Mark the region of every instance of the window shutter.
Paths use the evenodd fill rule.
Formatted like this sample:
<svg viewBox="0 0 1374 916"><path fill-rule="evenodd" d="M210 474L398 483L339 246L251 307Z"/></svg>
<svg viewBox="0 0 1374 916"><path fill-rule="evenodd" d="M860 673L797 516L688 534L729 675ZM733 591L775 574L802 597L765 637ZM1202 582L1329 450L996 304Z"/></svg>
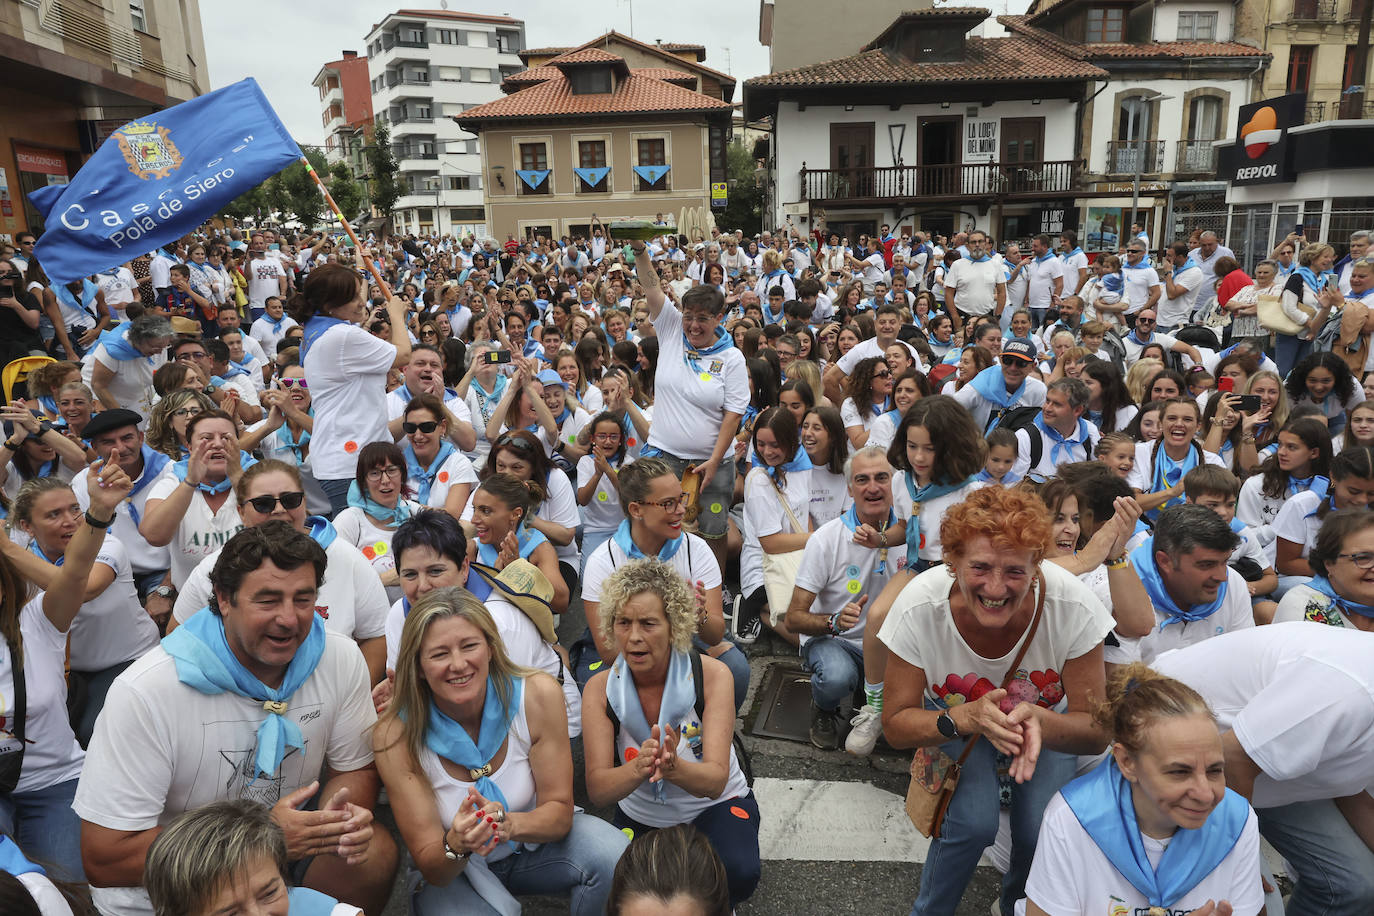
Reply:
<svg viewBox="0 0 1374 916"><path fill-rule="evenodd" d="M462 45L468 45L468 41L467 32L463 30L456 30L457 44Z"/></svg>

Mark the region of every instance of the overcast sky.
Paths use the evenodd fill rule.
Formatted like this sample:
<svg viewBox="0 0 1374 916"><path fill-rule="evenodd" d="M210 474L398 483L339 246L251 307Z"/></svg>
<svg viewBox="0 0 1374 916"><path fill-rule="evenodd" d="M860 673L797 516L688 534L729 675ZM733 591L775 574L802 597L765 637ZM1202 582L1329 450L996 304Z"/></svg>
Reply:
<svg viewBox="0 0 1374 916"><path fill-rule="evenodd" d="M214 0L200 4L211 88L220 88L248 76L256 77L279 116L300 144L323 144L319 97L310 82L324 63L338 59L345 48L365 54L364 35L386 14L402 8L439 9L439 0L421 0L406 6L375 0L347 0L332 4L315 0L293 4L272 0ZM705 44L707 65L734 75L739 81L768 72L768 49L758 43L758 0L698 0L683 5L647 0L582 0L575 2L544 0L451 0L449 10L523 17L528 47L578 45L613 29L650 43L656 40ZM734 101L741 101L742 88L737 86ZM633 8L634 28L629 28Z"/></svg>

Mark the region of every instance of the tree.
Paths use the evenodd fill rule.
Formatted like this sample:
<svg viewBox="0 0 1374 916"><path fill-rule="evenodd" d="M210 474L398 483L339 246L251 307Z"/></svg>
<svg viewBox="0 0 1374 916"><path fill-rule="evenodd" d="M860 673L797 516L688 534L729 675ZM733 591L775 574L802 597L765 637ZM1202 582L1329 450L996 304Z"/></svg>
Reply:
<svg viewBox="0 0 1374 916"><path fill-rule="evenodd" d="M372 204L385 219L389 220L395 205L401 195L401 187L397 176L398 166L390 144L389 131L385 124L375 124L371 145L365 148L371 176L369 184L369 196Z"/></svg>
<svg viewBox="0 0 1374 916"><path fill-rule="evenodd" d="M715 212L716 223L723 230L742 229L747 236L761 232L763 191L758 185L755 173L757 165L750 149L741 141L735 140L727 146L727 165L728 199L727 206Z"/></svg>
<svg viewBox="0 0 1374 916"><path fill-rule="evenodd" d="M357 218L362 209L364 200L364 187L353 178L351 170L345 162L337 161L330 168L330 178L328 182L330 193L346 220L351 222Z"/></svg>
<svg viewBox="0 0 1374 916"><path fill-rule="evenodd" d="M231 201L222 208L221 215L230 217L237 221L249 218L260 219L269 213L272 209L268 185L272 179L268 179Z"/></svg>
<svg viewBox="0 0 1374 916"><path fill-rule="evenodd" d="M303 164L296 162L284 169L276 178L284 199L280 208L284 216L288 213L294 216L303 229L310 230L319 224L326 207L322 196L314 180L309 174ZM316 148L304 148L305 155L317 174L328 175L329 169L324 156Z"/></svg>

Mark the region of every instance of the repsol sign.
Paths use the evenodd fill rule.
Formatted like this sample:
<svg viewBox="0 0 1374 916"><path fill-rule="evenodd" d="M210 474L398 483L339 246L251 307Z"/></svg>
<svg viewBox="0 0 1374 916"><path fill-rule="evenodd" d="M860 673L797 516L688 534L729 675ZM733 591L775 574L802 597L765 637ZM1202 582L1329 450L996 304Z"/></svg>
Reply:
<svg viewBox="0 0 1374 916"><path fill-rule="evenodd" d="M1236 170L1233 180L1237 182L1250 181L1257 179L1272 178L1278 178L1278 165L1276 163L1267 165L1243 167Z"/></svg>

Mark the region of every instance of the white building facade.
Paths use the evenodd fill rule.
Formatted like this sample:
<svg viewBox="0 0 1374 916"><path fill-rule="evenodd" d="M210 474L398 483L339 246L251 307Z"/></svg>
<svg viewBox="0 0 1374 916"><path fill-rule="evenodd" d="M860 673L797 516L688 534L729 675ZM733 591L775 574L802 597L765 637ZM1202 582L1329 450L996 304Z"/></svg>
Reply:
<svg viewBox="0 0 1374 916"><path fill-rule="evenodd" d="M423 235L488 235L482 191L482 164L478 137L459 128L453 118L468 109L501 97L501 80L525 68L517 53L525 46L524 22L515 18L433 10L403 10L389 15L366 35L374 119L388 128L403 191L392 213L397 233Z"/></svg>

